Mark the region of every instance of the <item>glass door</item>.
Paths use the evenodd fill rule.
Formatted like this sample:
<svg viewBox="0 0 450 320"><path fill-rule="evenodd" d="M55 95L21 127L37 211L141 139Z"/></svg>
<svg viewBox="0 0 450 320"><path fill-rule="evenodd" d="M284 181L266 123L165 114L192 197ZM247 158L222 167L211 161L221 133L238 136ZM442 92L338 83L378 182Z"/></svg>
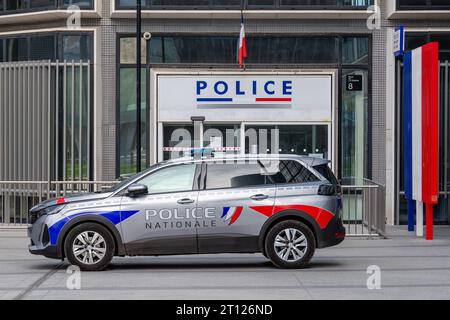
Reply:
<svg viewBox="0 0 450 320"><path fill-rule="evenodd" d="M167 160L190 155L192 150L195 146L195 139L194 135L195 129L193 124L181 123L163 123L160 132L162 136L159 148L160 149L158 161ZM227 154L233 154L241 152L240 143L240 132L241 124L223 124L201 123L200 133L200 146L212 149L215 155L220 156Z"/></svg>
<svg viewBox="0 0 450 320"><path fill-rule="evenodd" d="M272 153L304 155L326 159L331 159L331 124L255 124L245 123L217 124L205 122L201 124L200 133L200 144L195 144L194 135L195 129L193 123L163 123L160 127L159 161L172 159L190 155L195 145L199 145L205 148L211 148L216 156L239 153L254 154L259 153L268 154Z"/></svg>
<svg viewBox="0 0 450 320"><path fill-rule="evenodd" d="M245 153L271 153L304 155L326 159L331 159L330 150L331 150L330 125L326 124L305 124L273 125L245 124Z"/></svg>

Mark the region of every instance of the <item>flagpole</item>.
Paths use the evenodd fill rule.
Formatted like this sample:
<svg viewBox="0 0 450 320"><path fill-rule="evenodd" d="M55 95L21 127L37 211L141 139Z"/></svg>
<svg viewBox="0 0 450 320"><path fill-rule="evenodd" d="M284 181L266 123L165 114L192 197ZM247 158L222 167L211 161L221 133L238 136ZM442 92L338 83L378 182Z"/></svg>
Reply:
<svg viewBox="0 0 450 320"><path fill-rule="evenodd" d="M141 145L142 147L141 138L141 68L142 64L141 57L141 48L142 26L142 10L141 1L136 1L136 172L141 172Z"/></svg>
<svg viewBox="0 0 450 320"><path fill-rule="evenodd" d="M243 21L243 14L244 4L244 0L241 0L241 27L242 29ZM245 59L243 59L243 64L241 68L245 71Z"/></svg>

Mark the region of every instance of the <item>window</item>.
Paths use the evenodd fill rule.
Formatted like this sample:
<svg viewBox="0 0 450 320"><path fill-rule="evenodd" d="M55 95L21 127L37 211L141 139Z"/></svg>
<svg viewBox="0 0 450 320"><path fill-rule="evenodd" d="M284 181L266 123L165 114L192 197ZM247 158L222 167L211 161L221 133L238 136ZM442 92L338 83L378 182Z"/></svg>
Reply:
<svg viewBox="0 0 450 320"><path fill-rule="evenodd" d="M341 83L340 90L338 135L339 157L338 174L340 178L350 177L354 179L371 178L371 173L371 113L371 38L365 35L351 35L331 36L316 35L283 37L269 36L247 37L248 53L247 64L260 68L286 68L290 65L304 65L308 68L323 68L323 64L340 70ZM210 67L216 64L231 66L236 65L237 40L235 36L226 35L214 36L192 36L170 35L162 36L155 34L151 39L146 50L147 58L143 60L147 70L161 64L179 64L183 67L190 68L200 65ZM254 144L248 139L247 132L254 128L258 132L265 130L270 141L272 135L279 134L280 139L279 152L319 156L329 159L330 151L328 145L328 128L324 126L277 126L245 125L246 135L245 145L241 146L248 153L254 152L258 137ZM135 67L134 35L120 35L119 42L118 63L121 70ZM124 165L124 159L133 159L136 153L123 152L133 147L120 131L124 121L121 120L121 127L117 134L117 141L120 141L120 159L117 159L118 175L131 172L133 166ZM123 97L128 101L126 105L132 105L135 80L129 80L127 85L119 82L120 108L124 108ZM361 75L363 87L361 91L346 91L346 75ZM174 129L164 128L164 147L172 147L179 143L178 139L169 139ZM267 145L260 153L270 152L275 146ZM137 118L127 111L126 119L131 120ZM164 150L164 159L169 159L171 151ZM361 4L363 1L345 1L346 4ZM151 95L148 85L142 95ZM126 125L130 128L135 127L135 123L130 122ZM148 111L149 102L145 104ZM408 34L406 44L410 39ZM129 139L128 134L124 134Z"/></svg>
<svg viewBox="0 0 450 320"><path fill-rule="evenodd" d="M373 0L248 0L244 1L238 0L142 0L141 2L144 9L200 9L240 9L242 5L244 9L250 10L267 9L265 10L290 9L304 10L311 9L356 9L365 8L373 4ZM136 0L116 0L116 6L120 9L129 9L136 6Z"/></svg>
<svg viewBox="0 0 450 320"><path fill-rule="evenodd" d="M397 8L400 10L450 10L450 0L397 0Z"/></svg>
<svg viewBox="0 0 450 320"><path fill-rule="evenodd" d="M450 60L450 33L440 32L434 33L406 33L405 40L405 50L412 50L432 41L436 41L439 42L439 60Z"/></svg>
<svg viewBox="0 0 450 320"><path fill-rule="evenodd" d="M3 47L4 46L3 44L4 42L1 38L0 41L0 62L4 62L5 61L4 58L4 54L3 49L4 51Z"/></svg>
<svg viewBox="0 0 450 320"><path fill-rule="evenodd" d="M348 64L367 64L369 59L369 39L366 37L344 37L342 44L342 59L343 63Z"/></svg>
<svg viewBox="0 0 450 320"><path fill-rule="evenodd" d="M71 5L75 5L83 9L93 9L94 0L0 0L0 14L14 14L26 12L39 11L50 10L63 9L68 7Z"/></svg>
<svg viewBox="0 0 450 320"><path fill-rule="evenodd" d="M208 164L207 169L206 189L240 188L259 185L263 185L271 183L269 176L265 174L263 167L260 163L242 163L231 161L230 162L213 164Z"/></svg>
<svg viewBox="0 0 450 320"><path fill-rule="evenodd" d="M33 8L46 8L50 7L55 6L55 4L56 0L31 0L30 7Z"/></svg>
<svg viewBox="0 0 450 320"><path fill-rule="evenodd" d="M30 60L55 60L55 36L37 36L30 39Z"/></svg>
<svg viewBox="0 0 450 320"><path fill-rule="evenodd" d="M119 174L137 173L137 136L136 121L137 117L136 108L136 68L121 68L119 81L120 89L120 99L119 112L120 136L118 136L119 146ZM141 75L141 86L142 90L141 101L141 148L141 166L145 168L146 160L146 100L145 92L146 88L146 72L144 69Z"/></svg>
<svg viewBox="0 0 450 320"><path fill-rule="evenodd" d="M166 168L161 169L147 176L141 180L136 183L147 185L149 194L172 192L191 191L193 187L193 181L195 173L196 168L196 164L187 164L183 165L178 165Z"/></svg>
<svg viewBox="0 0 450 320"><path fill-rule="evenodd" d="M275 183L279 184L292 183L304 183L317 181L319 180L309 169L305 168L302 164L297 161L293 160L281 160L276 163L272 163L270 167L271 173Z"/></svg>
<svg viewBox="0 0 450 320"><path fill-rule="evenodd" d="M322 164L324 165L314 166L314 169L318 172L331 183L337 185L338 183L338 182L330 167L326 164Z"/></svg>
<svg viewBox="0 0 450 320"><path fill-rule="evenodd" d="M295 37L253 37L247 36L248 53L247 64L306 64L310 63L321 64L338 63L338 37L315 36ZM154 36L150 41L150 63L161 63L186 64L190 63L213 64L237 64L237 44L236 37L230 36L176 36L162 37ZM132 45L126 47L125 42L132 40L124 40L121 52L121 57L130 57L131 62L133 58L135 50Z"/></svg>
<svg viewBox="0 0 450 320"><path fill-rule="evenodd" d="M75 5L81 8L93 8L93 0L66 0L62 1L60 0L60 6L68 7L71 5Z"/></svg>
<svg viewBox="0 0 450 320"><path fill-rule="evenodd" d="M26 38L16 38L14 39L7 39L6 43L7 49L7 61L23 61L28 60L28 39Z"/></svg>
<svg viewBox="0 0 450 320"><path fill-rule="evenodd" d="M79 62L81 60L85 61L92 60L93 55L92 48L92 37L90 34L68 33L40 33L15 37L10 37L0 38L0 46L5 46L3 57L0 61L6 62L19 61L55 60L55 59L73 61ZM2 52L0 52L0 59L2 56Z"/></svg>
<svg viewBox="0 0 450 320"><path fill-rule="evenodd" d="M136 39L128 37L121 37L120 40L120 64L136 64ZM147 42L144 38L141 41L141 62L146 64L147 50Z"/></svg>
<svg viewBox="0 0 450 320"><path fill-rule="evenodd" d="M91 59L92 54L91 45L91 37L87 35L64 35L62 42L63 49L62 58L69 61L74 60L76 61L83 60L85 61Z"/></svg>

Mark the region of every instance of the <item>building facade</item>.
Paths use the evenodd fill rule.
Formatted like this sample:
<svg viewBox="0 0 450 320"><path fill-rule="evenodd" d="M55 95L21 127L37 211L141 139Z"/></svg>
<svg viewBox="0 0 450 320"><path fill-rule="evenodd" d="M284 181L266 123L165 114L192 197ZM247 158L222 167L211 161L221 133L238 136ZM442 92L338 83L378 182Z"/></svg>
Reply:
<svg viewBox="0 0 450 320"><path fill-rule="evenodd" d="M49 180L112 180L165 159L178 156L195 144L193 117L205 117L201 124L201 145L216 148L216 152L272 152L295 153L328 158L343 183L358 184L367 179L384 185L386 192L386 222L390 224L406 223L406 215L402 189L401 58L394 58L392 44L395 27L404 24L406 32L406 48L411 49L429 41L439 41L441 50L441 138L440 189L442 194L435 218L436 223L449 224L448 201L449 153L448 128L448 61L450 53L450 0L444 0L193 0L143 0L143 32L149 33L142 41L142 77L141 132L137 133L136 79L135 0L36 1L0 0L0 124L3 135L0 144L3 156L0 168L0 181ZM244 69L237 65L237 48L242 8L244 14L248 54ZM71 5L79 6L80 12L72 11Z"/></svg>

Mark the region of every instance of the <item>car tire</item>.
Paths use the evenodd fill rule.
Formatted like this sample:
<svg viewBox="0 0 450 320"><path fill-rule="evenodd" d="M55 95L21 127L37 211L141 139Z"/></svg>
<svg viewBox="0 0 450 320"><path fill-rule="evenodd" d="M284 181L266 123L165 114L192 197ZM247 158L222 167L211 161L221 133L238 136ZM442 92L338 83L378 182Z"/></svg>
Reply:
<svg viewBox="0 0 450 320"><path fill-rule="evenodd" d="M273 226L266 235L265 244L265 251L268 257L275 266L279 268L287 268L292 269L305 267L313 256L315 249L315 238L313 233L309 227L299 221L293 220L288 220L277 223Z"/></svg>
<svg viewBox="0 0 450 320"><path fill-rule="evenodd" d="M73 228L68 234L65 240L64 245L65 254L70 264L78 266L83 271L99 271L104 269L110 262L114 256L115 248L114 240L110 232L106 228L99 224L95 223L83 223Z"/></svg>

